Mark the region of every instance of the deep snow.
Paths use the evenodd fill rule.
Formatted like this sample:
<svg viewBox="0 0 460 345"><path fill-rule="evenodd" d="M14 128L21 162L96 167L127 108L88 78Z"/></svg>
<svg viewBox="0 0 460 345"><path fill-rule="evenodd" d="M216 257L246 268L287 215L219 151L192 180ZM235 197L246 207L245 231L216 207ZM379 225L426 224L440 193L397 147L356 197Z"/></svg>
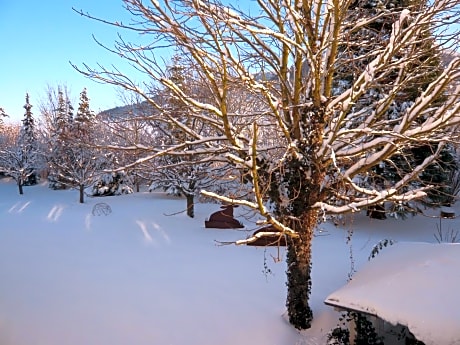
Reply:
<svg viewBox="0 0 460 345"><path fill-rule="evenodd" d="M372 220L361 214L346 216L341 224L324 223L319 226L313 244L313 287L311 301L315 319L310 330L298 332L285 321L285 261L276 262L278 257L284 260L285 248L262 248L228 245L219 245L219 241L232 241L246 237L256 227L240 207L234 213L247 227L242 230L204 229L204 219L220 207L216 204L197 204L194 220L184 214L185 200L158 193L146 192L114 197L88 198L85 204L78 204L78 191L52 191L43 184L25 188L25 194L20 196L13 182L1 178L0 186L0 345L142 345L146 344L199 345L215 344L282 345L325 344L327 331L336 326L338 313L323 303L327 296L345 284L351 274L366 262L374 244L385 238L406 241L436 242L434 235L440 223L439 219L420 216L406 220ZM93 216L92 211L96 203L107 203L113 212L108 215ZM443 229L460 229L458 219L444 220L441 225ZM439 211L428 211L436 215Z"/></svg>
<svg viewBox="0 0 460 345"><path fill-rule="evenodd" d="M426 345L449 345L460 344L460 330L458 326L460 318L460 296L458 292L460 277L458 270L460 266L460 243L437 243L399 242L387 247L360 269L346 285L327 297L327 302L333 305L361 311L369 314L376 315L394 325L403 325L408 326L411 333Z"/></svg>

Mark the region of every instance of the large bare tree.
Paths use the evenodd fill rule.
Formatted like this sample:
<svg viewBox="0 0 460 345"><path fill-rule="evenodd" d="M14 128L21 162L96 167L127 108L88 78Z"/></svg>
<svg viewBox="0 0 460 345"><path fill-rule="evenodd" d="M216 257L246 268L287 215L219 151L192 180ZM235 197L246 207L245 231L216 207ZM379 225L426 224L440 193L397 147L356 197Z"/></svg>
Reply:
<svg viewBox="0 0 460 345"><path fill-rule="evenodd" d="M186 133L187 141L168 148L166 152L154 147L140 162L167 153L184 154L184 145L194 154L194 149L229 160L250 176L244 180L253 184L253 200L204 192L209 196L252 208L289 238L287 279L288 291L287 304L290 321L297 329L310 327L312 313L308 301L310 292L311 244L315 227L326 215L354 212L385 201L406 202L425 196L431 185L416 183L423 169L437 160L440 152L455 136L459 120L459 60L455 55L441 73L435 73L429 82L417 84L416 92L401 108L397 116L392 116L390 110L426 69L433 70L427 55L445 56L448 49L456 48L454 23L459 20L458 0L416 1L286 0L259 0L250 2L250 8L236 8L217 0L165 0L159 1L123 0L133 17L131 24L112 23L81 12L88 17L139 33L139 42L127 42L121 37L110 50L132 65L133 71L88 66L74 67L87 76L137 93L158 110L157 114ZM192 91L176 83L166 75L162 57L168 53L173 54L172 46L190 57L197 72L204 79L212 97L205 101L195 97ZM382 163L392 165L392 158L427 143L432 150L399 179L379 184L366 183L366 175ZM176 118L153 97L151 91L161 85L188 107L187 117L204 121L215 130L212 136L201 135ZM238 108L233 106L235 90L242 90L253 99L262 100L257 107ZM383 20L388 24L375 41L375 35L366 35L364 30L376 33ZM373 7L373 15L351 15L369 6ZM250 238L237 243L245 243L255 240ZM342 72L347 70L349 74L345 79ZM143 79L136 79L140 71ZM263 133L271 133L270 140Z"/></svg>

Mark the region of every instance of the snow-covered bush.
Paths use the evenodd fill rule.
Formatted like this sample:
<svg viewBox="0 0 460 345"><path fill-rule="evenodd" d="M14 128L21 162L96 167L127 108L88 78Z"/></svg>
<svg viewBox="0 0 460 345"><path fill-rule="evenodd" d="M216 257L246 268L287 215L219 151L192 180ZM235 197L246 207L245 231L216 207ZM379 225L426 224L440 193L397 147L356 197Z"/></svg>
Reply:
<svg viewBox="0 0 460 345"><path fill-rule="evenodd" d="M115 172L101 175L91 188L91 196L108 196L115 195L128 194L133 193L132 184L127 174L121 171L122 172Z"/></svg>

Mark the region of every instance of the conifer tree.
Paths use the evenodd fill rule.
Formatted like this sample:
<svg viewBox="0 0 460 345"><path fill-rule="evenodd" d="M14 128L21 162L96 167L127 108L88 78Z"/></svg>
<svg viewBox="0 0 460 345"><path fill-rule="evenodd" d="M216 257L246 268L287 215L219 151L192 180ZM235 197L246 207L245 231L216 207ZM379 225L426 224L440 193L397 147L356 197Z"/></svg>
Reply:
<svg viewBox="0 0 460 345"><path fill-rule="evenodd" d="M25 111L24 118L22 121L22 126L19 135L18 142L18 146L20 150L23 161L24 170L24 178L22 182L25 185L31 185L36 184L38 179L36 166L38 157L38 144L36 134L35 121L31 110L32 106L29 101L29 95L26 93L26 102L24 106Z"/></svg>
<svg viewBox="0 0 460 345"><path fill-rule="evenodd" d="M368 25L363 25L357 30L351 30L346 35L346 42L341 53L342 59L338 61L336 85L338 86L336 92L339 93L356 81L356 77L369 63L374 56L375 52L385 47L391 32L395 16L403 10L419 11L426 5L426 0L355 0L348 9L348 21L350 26L354 26L358 21L368 20ZM411 47L414 58L408 62L402 71L391 73L373 88L368 90L365 95L355 107L356 112L369 106L369 104L377 103L388 94L394 94L386 99L386 117L390 120L401 118L406 110L411 106L432 81L439 77L444 70L438 48L430 28L428 24L420 42ZM436 152L437 144L426 142L416 145L411 144L406 147L400 147L400 152L389 159L384 160L370 170L364 184L382 190L385 185L397 183L409 172L422 163L425 158ZM430 190L425 199L428 203L441 205L451 198L448 192L448 187L453 170L457 170L457 164L454 157L452 145L446 145L442 150L439 160L428 166L419 176L419 180L411 183L416 184L437 185ZM390 212L404 217L405 213L413 209L405 203L397 203L392 205ZM371 217L380 218L385 218L385 208L381 205L375 205L367 212ZM411 81L394 91L393 86L403 76ZM356 121L364 121L369 114L364 112ZM425 54L417 54L421 50ZM440 97L438 105L443 101ZM376 21L372 18L381 18ZM360 55L360 59L355 58Z"/></svg>
<svg viewBox="0 0 460 345"><path fill-rule="evenodd" d="M79 202L84 204L85 188L93 183L95 178L100 172L101 168L105 162L104 156L92 145L96 142L95 121L94 114L90 108L89 100L85 87L80 94L80 99L77 112L73 121L68 127L65 137L66 148L65 155L57 164L58 167L65 179L64 183L68 186L77 188L79 192Z"/></svg>
<svg viewBox="0 0 460 345"><path fill-rule="evenodd" d="M25 112L16 142L10 146L0 148L0 171L13 178L17 183L19 194L23 195L23 186L37 183L37 176L38 146L35 131L35 125L28 94L26 94L26 102L24 106Z"/></svg>
<svg viewBox="0 0 460 345"><path fill-rule="evenodd" d="M71 125L74 119L74 114L73 112L74 110L70 100L68 98L66 101L67 119L67 124Z"/></svg>
<svg viewBox="0 0 460 345"><path fill-rule="evenodd" d="M65 162L65 158L68 153L67 139L73 119L73 108L67 94L65 95L61 88L59 86L57 96L57 101L56 108L51 110L53 114L50 131L50 138L48 159L49 171L48 179L50 188L55 189L63 189L68 186L67 179L61 168Z"/></svg>
<svg viewBox="0 0 460 345"><path fill-rule="evenodd" d="M87 95L87 90L85 87L80 94L80 99L78 108L74 121L78 124L82 125L83 124L89 124L94 118L94 112L90 110L89 99Z"/></svg>

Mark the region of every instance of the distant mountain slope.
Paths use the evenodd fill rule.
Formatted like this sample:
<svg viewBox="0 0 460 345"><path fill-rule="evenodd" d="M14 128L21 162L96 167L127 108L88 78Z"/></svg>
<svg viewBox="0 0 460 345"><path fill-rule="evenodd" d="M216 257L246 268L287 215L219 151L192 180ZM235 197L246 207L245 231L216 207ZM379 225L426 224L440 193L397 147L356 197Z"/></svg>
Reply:
<svg viewBox="0 0 460 345"><path fill-rule="evenodd" d="M120 106L102 111L97 115L100 117L110 119L121 119L134 117L139 116L143 116L151 114L155 111L153 107L149 105L147 101L142 102L137 104L131 104L123 106Z"/></svg>

